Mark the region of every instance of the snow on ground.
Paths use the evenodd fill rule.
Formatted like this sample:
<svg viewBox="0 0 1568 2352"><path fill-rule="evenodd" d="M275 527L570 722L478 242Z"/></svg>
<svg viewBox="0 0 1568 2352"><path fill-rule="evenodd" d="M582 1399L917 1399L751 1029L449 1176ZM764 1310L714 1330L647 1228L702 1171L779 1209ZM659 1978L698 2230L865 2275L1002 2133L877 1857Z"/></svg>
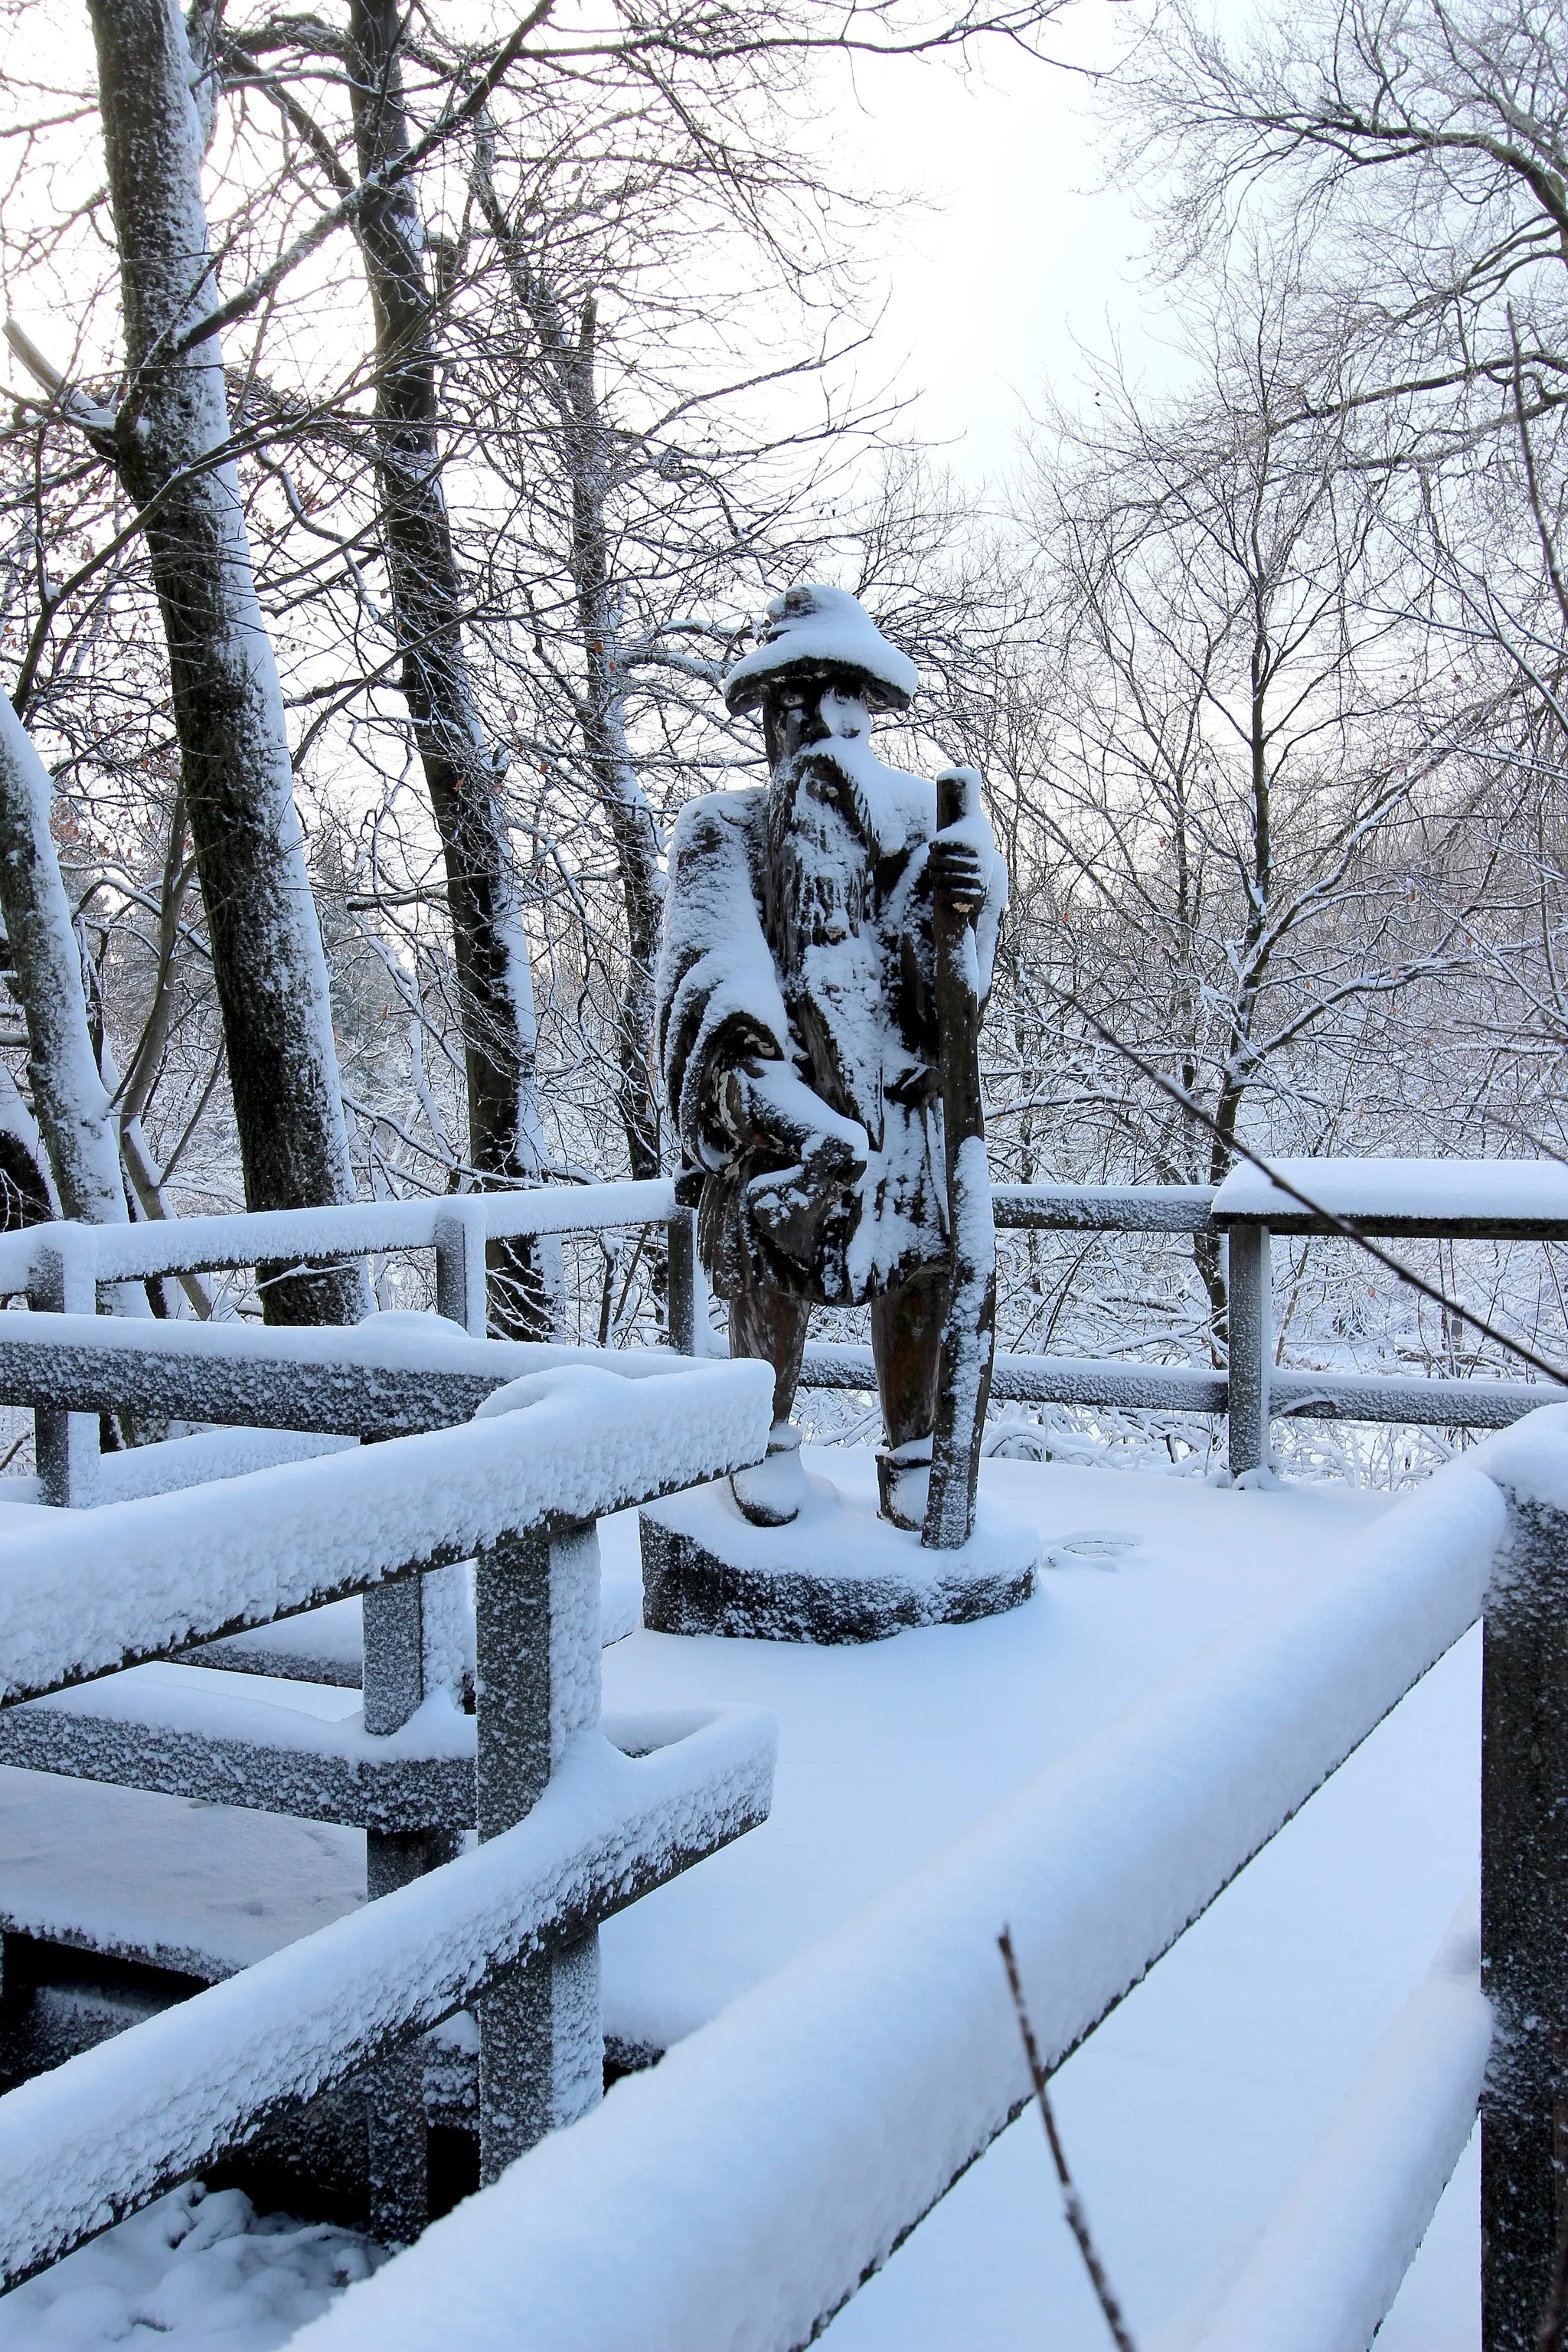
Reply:
<svg viewBox="0 0 1568 2352"><path fill-rule="evenodd" d="M994 1503L1035 1522L1053 1551L1036 1600L1006 1618L834 1650L637 1633L605 1654L605 1706L613 1712L731 1697L773 1706L782 1725L775 1811L768 1824L610 1923L604 1933L606 2026L629 2041L659 2042L694 2028L1301 1572L1330 1557L1387 1498L1306 1489L1240 1495L1145 1472L992 1462L984 1474ZM1110 2269L1144 2351L1262 2223L1425 1968L1477 1871L1477 1643L1473 1637L1440 1665L1060 2073L1058 2116ZM1037 2115L1027 2114L1004 2136L828 2331L839 2352L1005 2352L1027 2341L1098 2352L1107 2339L1065 2227ZM0 1822L26 1822L34 1873L38 1804L113 1805L116 1872L145 1887L160 1864L179 1869L182 1936L196 1944L203 1904L233 1937L243 1872L262 1874L269 1840L300 1870L289 1916L350 1902L345 1832L322 1832L252 1815L2 1773ZM1472 2352L1478 2339L1476 2186L1472 2149L1378 2343L1397 2352ZM268 2351L289 2334L288 2294L309 2291L285 2236L236 2240L287 2271L277 2317L237 2337L190 2317L177 2352ZM15 2335L13 2312L37 2310L69 2263L0 2305L5 2352L129 2340L109 2303L99 2333ZM134 2233L145 2296L160 2258L145 2216L70 2260L104 2262ZM810 1465L870 1493L869 1454L814 1452ZM635 1564L636 1526L628 1517L605 1528L606 1574L623 1578ZM288 1932L271 1909L243 1914L250 1935ZM7 1904L13 1840L0 1833L0 1906ZM1071 1552L1063 1539L1084 1534L1136 1538ZM83 1904L113 1908L108 1883Z"/></svg>
<svg viewBox="0 0 1568 2352"><path fill-rule="evenodd" d="M207 2195L196 2184L180 2189L0 2300L0 2338L8 2352L97 2352L106 2345L158 2346L161 2352L268 2352L327 2307L333 2293L367 2275L381 2257L355 2234L326 2224L301 2224L282 2216L258 2216L245 2194L233 2189Z"/></svg>

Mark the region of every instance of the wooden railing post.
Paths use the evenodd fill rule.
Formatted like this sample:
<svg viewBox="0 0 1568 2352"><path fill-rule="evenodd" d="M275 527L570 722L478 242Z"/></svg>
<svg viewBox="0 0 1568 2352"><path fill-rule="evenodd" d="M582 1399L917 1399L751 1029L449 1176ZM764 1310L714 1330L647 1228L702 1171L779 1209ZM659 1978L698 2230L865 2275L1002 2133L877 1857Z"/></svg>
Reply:
<svg viewBox="0 0 1568 2352"><path fill-rule="evenodd" d="M437 1312L462 1326L472 1336L484 1339L488 1331L486 1235L483 1208L475 1201L447 1204L437 1215L434 1225Z"/></svg>
<svg viewBox="0 0 1568 2352"><path fill-rule="evenodd" d="M668 1222L668 1339L671 1349L683 1356L692 1356L698 1352L698 1321L702 1276L697 1255L695 1212L688 1208L678 1208Z"/></svg>
<svg viewBox="0 0 1568 2352"><path fill-rule="evenodd" d="M58 1507L83 1507L96 1500L100 1451L98 1416L35 1408L35 1462L43 1502ZM36 1253L28 1294L29 1305L35 1311L89 1315L97 1314L95 1250L90 1230L67 1229Z"/></svg>
<svg viewBox="0 0 1568 2352"><path fill-rule="evenodd" d="M477 1556L477 1664L479 1828L481 1840L497 1835L521 1820L542 1794L573 1735L598 1722L600 1685L599 1554L596 1527L591 1524L504 1540ZM592 1927L565 1949L535 1954L514 1968L480 1999L479 2124L481 2183L488 2183L550 2131L574 2120L603 2095L603 2050L597 1929Z"/></svg>
<svg viewBox="0 0 1568 2352"><path fill-rule="evenodd" d="M1568 2194L1568 1513L1504 1488L1510 1529L1494 1568L1485 1611L1482 1731L1482 1983L1494 2012L1494 2038L1481 2104L1483 2352L1532 2352L1550 2289Z"/></svg>
<svg viewBox="0 0 1568 2352"><path fill-rule="evenodd" d="M448 1625L460 1570L442 1569L374 1588L363 1595L363 1720L366 1732L385 1737L403 1727L439 1681L453 1679ZM421 2036L380 2062L366 2076L370 2235L382 2245L406 2245L418 2237L427 2220L427 2143L424 2091L425 2043ZM460 1824L412 1832L366 1830L366 1895L373 1901L458 1855L461 1845Z"/></svg>
<svg viewBox="0 0 1568 2352"><path fill-rule="evenodd" d="M1228 1382L1227 1403L1228 1465L1233 1477L1266 1468L1269 1458L1269 1378L1273 1355L1270 1234L1266 1226L1233 1226L1227 1240L1227 1294Z"/></svg>

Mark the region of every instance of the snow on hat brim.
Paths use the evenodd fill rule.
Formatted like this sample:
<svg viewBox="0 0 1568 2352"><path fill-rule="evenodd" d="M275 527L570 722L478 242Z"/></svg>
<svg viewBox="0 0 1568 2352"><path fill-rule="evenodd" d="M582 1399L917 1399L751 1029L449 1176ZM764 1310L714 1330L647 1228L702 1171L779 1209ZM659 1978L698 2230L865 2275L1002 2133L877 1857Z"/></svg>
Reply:
<svg viewBox="0 0 1568 2352"><path fill-rule="evenodd" d="M920 682L914 663L888 642L857 599L847 592L822 584L793 589L771 603L761 642L731 668L723 685L726 702L732 714L741 715L756 708L767 685L784 672L836 669L852 672L867 682L873 707L898 711L909 707Z"/></svg>

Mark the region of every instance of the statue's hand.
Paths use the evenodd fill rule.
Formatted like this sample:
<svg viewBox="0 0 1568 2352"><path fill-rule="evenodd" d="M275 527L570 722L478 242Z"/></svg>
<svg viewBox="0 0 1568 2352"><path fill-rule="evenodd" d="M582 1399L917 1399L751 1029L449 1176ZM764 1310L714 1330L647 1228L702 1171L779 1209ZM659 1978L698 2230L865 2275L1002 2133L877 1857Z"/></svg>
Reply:
<svg viewBox="0 0 1568 2352"><path fill-rule="evenodd" d="M731 1071L727 1081L726 1113L732 1134L748 1148L774 1155L783 1162L802 1162L826 1187L841 1191L864 1172L869 1149L862 1125L837 1112L783 1060L752 1059Z"/></svg>
<svg viewBox="0 0 1568 2352"><path fill-rule="evenodd" d="M786 1169L766 1171L752 1179L746 1188L747 1209L753 1228L787 1258L807 1272L816 1257L819 1231L826 1215L866 1172L866 1158L836 1134L817 1138L800 1161Z"/></svg>
<svg viewBox="0 0 1568 2352"><path fill-rule="evenodd" d="M939 833L930 842L923 876L930 890L951 898L962 913L973 917L984 903L987 885L985 865L978 849L961 834Z"/></svg>
<svg viewBox="0 0 1568 2352"><path fill-rule="evenodd" d="M731 1121L751 1150L785 1163L757 1174L746 1185L747 1215L755 1234L805 1272L814 1267L821 1223L865 1174L870 1151L863 1127L834 1111L785 1063L770 1061L753 1064L731 1074Z"/></svg>

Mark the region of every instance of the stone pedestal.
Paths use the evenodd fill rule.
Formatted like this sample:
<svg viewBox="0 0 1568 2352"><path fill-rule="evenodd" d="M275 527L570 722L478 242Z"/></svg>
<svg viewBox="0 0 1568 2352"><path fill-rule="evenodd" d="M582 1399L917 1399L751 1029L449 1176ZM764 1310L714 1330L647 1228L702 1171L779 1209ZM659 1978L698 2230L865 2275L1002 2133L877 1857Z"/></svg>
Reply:
<svg viewBox="0 0 1568 2352"><path fill-rule="evenodd" d="M1032 1594L1039 1542L1034 1531L980 1509L973 1536L963 1549L942 1552L923 1549L918 1535L897 1530L868 1504L843 1496L828 1480L811 1475L806 1502L795 1520L781 1528L752 1528L741 1514L724 1479L645 1507L640 1514L645 1623L651 1630L824 1643L869 1642L911 1627L967 1622L1011 1610Z"/></svg>

